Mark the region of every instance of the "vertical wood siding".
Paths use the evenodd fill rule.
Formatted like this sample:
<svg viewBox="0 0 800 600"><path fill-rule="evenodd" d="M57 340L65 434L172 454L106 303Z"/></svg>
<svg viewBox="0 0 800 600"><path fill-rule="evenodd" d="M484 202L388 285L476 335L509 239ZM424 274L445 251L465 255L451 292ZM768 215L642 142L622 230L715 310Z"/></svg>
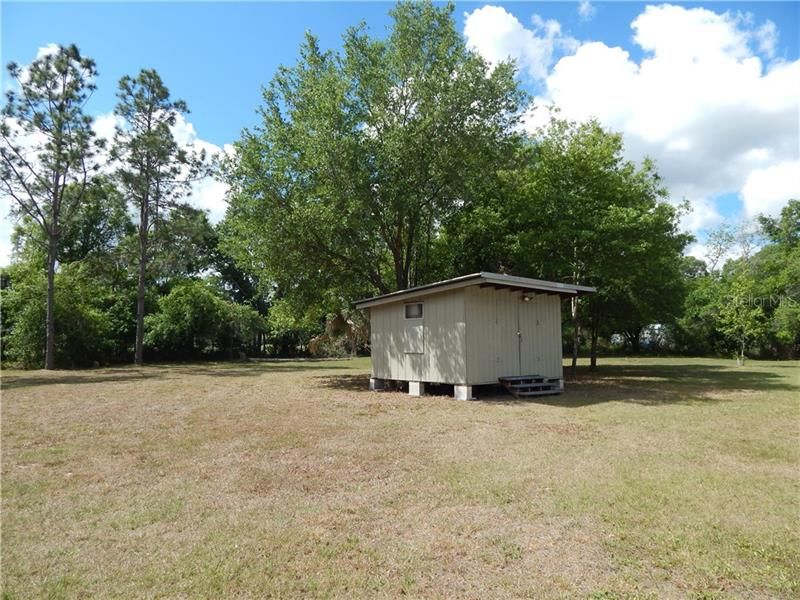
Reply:
<svg viewBox="0 0 800 600"><path fill-rule="evenodd" d="M373 377L384 379L448 383L464 383L466 375L465 346L464 296L462 289L424 297L418 300L424 302L422 325L422 344L417 338L419 321L407 321L404 317L404 304L410 300L370 308L372 369ZM419 350L421 345L422 352L411 353L406 350ZM416 339L407 339L412 334Z"/></svg>
<svg viewBox="0 0 800 600"><path fill-rule="evenodd" d="M520 305L520 354L522 375L538 374L550 377L562 377L561 312L561 304L559 296L547 295L535 295L531 300Z"/></svg>
<svg viewBox="0 0 800 600"><path fill-rule="evenodd" d="M404 319L404 303L410 300L370 308L373 377L392 380L468 384L472 385L494 383L502 376L536 374L549 377L562 377L561 324L561 300L555 295L534 295L529 302L522 301L522 293L475 286L428 296L416 300L423 301L422 340L419 340L419 322ZM421 348L423 352L409 352Z"/></svg>
<svg viewBox="0 0 800 600"><path fill-rule="evenodd" d="M465 290L465 304L467 328L467 379L469 384L493 383L501 376L526 375L538 374L551 377L562 377L561 356L561 305L559 296L536 295L528 302L522 301L522 292L513 292L501 289L470 287Z"/></svg>

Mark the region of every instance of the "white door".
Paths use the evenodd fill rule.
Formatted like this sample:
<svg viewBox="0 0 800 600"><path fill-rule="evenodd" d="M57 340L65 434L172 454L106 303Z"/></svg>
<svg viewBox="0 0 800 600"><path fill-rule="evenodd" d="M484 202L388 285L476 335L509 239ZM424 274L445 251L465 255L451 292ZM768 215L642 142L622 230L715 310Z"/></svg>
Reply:
<svg viewBox="0 0 800 600"><path fill-rule="evenodd" d="M498 366L497 372L505 376L521 375L520 364L520 341L519 314L520 294L504 290L499 290L494 293L495 299L495 320L496 326L494 331L496 355Z"/></svg>

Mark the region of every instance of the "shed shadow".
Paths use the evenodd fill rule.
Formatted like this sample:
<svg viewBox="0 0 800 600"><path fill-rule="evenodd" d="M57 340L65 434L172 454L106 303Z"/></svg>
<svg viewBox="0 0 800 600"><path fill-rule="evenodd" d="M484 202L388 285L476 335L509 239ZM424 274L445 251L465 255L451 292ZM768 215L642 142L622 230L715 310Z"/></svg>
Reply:
<svg viewBox="0 0 800 600"><path fill-rule="evenodd" d="M369 391L369 384L370 376L367 374L341 374L343 375L317 376L313 378L316 383L322 387L339 390L355 392Z"/></svg>
<svg viewBox="0 0 800 600"><path fill-rule="evenodd" d="M565 373L565 391L560 395L516 399L504 393L478 398L490 402L499 402L505 404L526 404L535 403L569 407L580 407L609 402L622 402L643 405L684 404L704 404L726 402L732 393L776 391L800 391L800 381L794 382L788 377L771 372L713 365L687 363L680 365L613 365L601 366L595 371L591 371L585 366L579 366L575 376Z"/></svg>
<svg viewBox="0 0 800 600"><path fill-rule="evenodd" d="M791 377L767 371L688 363L680 365L602 365L595 371L589 371L588 367L580 366L574 378L567 374L565 390L561 395L549 395L526 398L513 398L501 385L477 386L472 389L477 402L489 404L518 405L541 404L575 408L610 402L621 402L649 406L673 404L704 404L726 402L732 393L776 391L800 391L800 377L793 381ZM316 377L315 381L322 387L365 393L369 390L369 376L365 374L343 374ZM431 396L452 395L453 385L426 384L426 393Z"/></svg>

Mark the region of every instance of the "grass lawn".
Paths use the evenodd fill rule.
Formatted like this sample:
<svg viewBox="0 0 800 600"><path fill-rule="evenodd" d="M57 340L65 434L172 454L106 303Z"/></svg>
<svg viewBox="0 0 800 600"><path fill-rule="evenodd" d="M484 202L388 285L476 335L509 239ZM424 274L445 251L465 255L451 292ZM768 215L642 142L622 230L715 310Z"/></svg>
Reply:
<svg viewBox="0 0 800 600"><path fill-rule="evenodd" d="M4 371L2 378L2 581L4 597L375 597L680 597L798 597L800 593L800 363L749 362L738 369L733 361L694 359L608 359L594 375L583 369L561 397L518 402L496 390L471 403L438 396L413 399L401 393L368 393L368 360L349 361L236 363L100 369L80 372Z"/></svg>

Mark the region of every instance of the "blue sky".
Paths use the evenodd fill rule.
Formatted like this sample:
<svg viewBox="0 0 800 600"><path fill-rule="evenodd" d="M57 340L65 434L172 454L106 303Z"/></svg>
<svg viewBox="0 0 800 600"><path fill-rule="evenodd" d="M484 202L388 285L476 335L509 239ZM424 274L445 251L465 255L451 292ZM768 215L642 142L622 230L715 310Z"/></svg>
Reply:
<svg viewBox="0 0 800 600"><path fill-rule="evenodd" d="M566 115L581 118L591 114L631 138L631 158L648 153L665 165L667 183L698 206L705 216L685 224L702 239L704 230L725 218L736 219L754 214L751 178L728 174L716 183L706 174L692 174L693 157L675 154L686 147L714 153L714 132L723 129L741 145L739 155L750 153L755 181L770 179L770 168L780 168L783 179L793 175L798 153L784 137L744 142L758 137L758 132L738 131L738 122L713 123L714 114L736 102L708 98L713 90L699 95L695 105L685 97L696 93L697 84L681 92L682 76L670 70L670 53L680 54L682 46L697 44L697 60L720 65L719 71L756 57L761 63L761 75L754 82L764 81L765 98L777 84L783 105L760 116L770 131L793 125L787 106L800 109L786 81L797 72L791 70L776 84L767 82L766 74L777 65L794 67L800 50L798 2L682 3L678 11L652 11L635 30L631 24L647 11L645 3L624 2L581 4L577 2L494 3L457 3L455 13L459 30L468 32L467 41L489 59L507 54L519 60L522 85L537 96L543 106L553 102L567 107ZM189 118L196 138L220 147L236 140L242 127L255 125L261 86L268 82L280 64L292 64L306 29L318 34L324 47L338 47L343 30L363 20L375 35L385 35L392 3L340 2L316 3L226 3L2 2L1 62L29 63L39 49L53 43L75 43L99 64L98 89L87 110L101 116L113 110L117 79L145 67L157 69L175 96L187 101L191 111ZM596 115L590 99L604 81L583 89L579 86L591 73L608 69L609 87L617 84L619 76L632 91L620 88L620 95L640 94L648 85L643 77L634 82L625 73L655 55L661 62L659 68L677 80L670 88L691 118L674 124L674 131L657 131L658 114L639 115L637 104L629 103L621 117L613 96L598 100ZM699 39L728 40L726 27L747 42L749 55L731 46L729 56L720 55ZM731 111L732 122L762 101L740 97L744 113ZM203 204L219 217L225 206L208 199ZM720 173L734 159L719 149ZM774 212L780 201L771 199L764 205ZM722 81L715 87L736 86L735 81ZM684 132L707 131L696 139ZM0 238L8 237L5 225ZM670 102L663 109L671 114Z"/></svg>

